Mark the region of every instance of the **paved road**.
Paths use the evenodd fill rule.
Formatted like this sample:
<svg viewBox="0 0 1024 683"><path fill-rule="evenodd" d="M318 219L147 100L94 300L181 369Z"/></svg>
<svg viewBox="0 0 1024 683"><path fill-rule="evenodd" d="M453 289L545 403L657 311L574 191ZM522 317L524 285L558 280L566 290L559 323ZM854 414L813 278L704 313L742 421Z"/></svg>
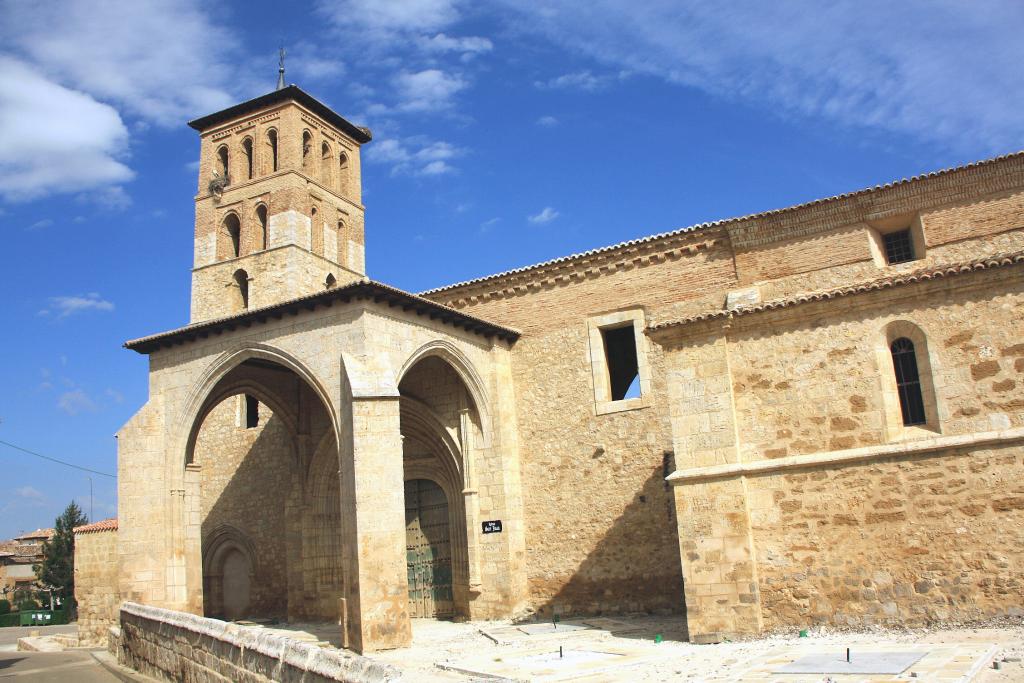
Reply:
<svg viewBox="0 0 1024 683"><path fill-rule="evenodd" d="M107 671L86 651L75 650L51 653L20 652L16 651L17 638L29 636L31 631L37 630L42 635L61 633L75 633L78 628L74 625L43 627L18 627L0 628L0 681L8 680L29 683L119 683L119 679Z"/></svg>

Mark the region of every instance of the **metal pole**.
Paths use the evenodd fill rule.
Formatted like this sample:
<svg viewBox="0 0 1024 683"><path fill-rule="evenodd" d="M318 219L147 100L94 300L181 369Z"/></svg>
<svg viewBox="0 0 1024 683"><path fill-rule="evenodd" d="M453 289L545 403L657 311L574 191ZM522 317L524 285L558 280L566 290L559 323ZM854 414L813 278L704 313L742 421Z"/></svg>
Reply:
<svg viewBox="0 0 1024 683"><path fill-rule="evenodd" d="M89 480L90 488L90 510L89 521L90 523L94 521L93 510L93 484L91 476L86 476Z"/></svg>

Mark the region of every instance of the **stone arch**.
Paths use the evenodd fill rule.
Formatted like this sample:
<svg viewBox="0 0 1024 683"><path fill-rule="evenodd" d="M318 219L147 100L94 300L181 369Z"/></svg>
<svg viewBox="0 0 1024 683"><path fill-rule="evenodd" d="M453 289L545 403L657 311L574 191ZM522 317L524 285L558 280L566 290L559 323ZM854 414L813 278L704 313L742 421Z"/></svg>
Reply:
<svg viewBox="0 0 1024 683"><path fill-rule="evenodd" d="M341 443L338 407L319 376L298 359L281 349L257 343L245 343L224 352L210 363L192 386L173 422L166 476L171 491L170 506L172 562L181 568L185 578L184 584L176 589L176 598L192 612L203 613L203 586L200 516L200 469L190 463L198 434L205 416L216 403L216 398L245 390L262 399L286 420L297 421L297 416L271 394L263 391L259 386L224 381L231 372L249 360L269 361L290 371L309 388L326 413L329 433L333 436L336 446ZM342 390L346 389L345 368L341 366ZM335 454L340 458L341 448L335 448Z"/></svg>
<svg viewBox="0 0 1024 683"><path fill-rule="evenodd" d="M446 340L434 340L422 346L407 359L397 376L399 389L404 475L406 482L422 478L437 484L447 499L449 540L451 550L452 596L455 615L467 617L471 615L471 601L481 585L477 534L479 503L475 486L474 463L485 451L483 442L490 430L485 426L487 398L481 379L470 361L458 347ZM409 553L416 553L416 534L407 528ZM418 367L429 374L414 377ZM436 372L445 373L447 380L432 376ZM431 394L442 387L447 387L442 394Z"/></svg>
<svg viewBox="0 0 1024 683"><path fill-rule="evenodd" d="M221 221L221 231L224 238L224 245L220 258L227 259L236 258L242 255L243 249L241 217L234 211L227 211Z"/></svg>
<svg viewBox="0 0 1024 683"><path fill-rule="evenodd" d="M339 152L338 161L336 189L340 194L345 195L350 194L349 182L350 168L349 157L346 151L343 149Z"/></svg>
<svg viewBox="0 0 1024 683"><path fill-rule="evenodd" d="M178 435L174 452L182 454L182 460L176 460L171 481L180 483L183 470L190 447L194 446L195 436L205 414L210 409L204 408L208 398L228 374L248 360L257 359L276 363L292 371L312 389L325 407L337 442L340 434L336 407L322 381L298 359L277 347L255 343L241 345L220 355L210 364L190 391L176 422L174 433ZM344 376L344 365L341 372ZM274 404L268 401L272 408Z"/></svg>
<svg viewBox="0 0 1024 683"><path fill-rule="evenodd" d="M246 179L252 180L255 176L255 150L253 138L250 136L245 136L242 140L240 145L245 162Z"/></svg>
<svg viewBox="0 0 1024 683"><path fill-rule="evenodd" d="M230 162L228 145L225 143L217 147L215 154L215 172L227 182L230 177Z"/></svg>
<svg viewBox="0 0 1024 683"><path fill-rule="evenodd" d="M324 140L321 144L320 182L327 187L332 187L331 180L334 174L333 163L333 154L330 143Z"/></svg>
<svg viewBox="0 0 1024 683"><path fill-rule="evenodd" d="M314 167L313 156L313 135L308 129L304 129L302 133L301 167L306 176L311 176Z"/></svg>
<svg viewBox="0 0 1024 683"><path fill-rule="evenodd" d="M458 346L447 340L437 339L425 343L408 356L396 375L396 386L401 384L402 380L421 360L433 356L444 360L459 377L467 390L478 414L483 442L480 446L485 447L491 443L492 432L490 403L486 386L474 365Z"/></svg>
<svg viewBox="0 0 1024 683"><path fill-rule="evenodd" d="M272 127L266 130L265 135L265 145L267 153L263 171L264 175L278 171L278 153L279 149L278 132L276 128Z"/></svg>
<svg viewBox="0 0 1024 683"><path fill-rule="evenodd" d="M260 250L266 250L268 246L268 208L265 203L260 202L255 206L254 214L256 221L258 233L256 236L256 248Z"/></svg>

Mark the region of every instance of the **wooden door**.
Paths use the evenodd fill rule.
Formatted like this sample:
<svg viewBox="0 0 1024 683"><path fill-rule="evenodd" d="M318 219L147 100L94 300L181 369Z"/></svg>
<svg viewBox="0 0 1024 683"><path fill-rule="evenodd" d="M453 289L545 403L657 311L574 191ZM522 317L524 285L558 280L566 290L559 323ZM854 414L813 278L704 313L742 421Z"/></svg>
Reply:
<svg viewBox="0 0 1024 683"><path fill-rule="evenodd" d="M448 502L442 489L434 482L422 479L416 479L405 482L406 529L410 617L451 617L454 613L452 593L452 569Z"/></svg>

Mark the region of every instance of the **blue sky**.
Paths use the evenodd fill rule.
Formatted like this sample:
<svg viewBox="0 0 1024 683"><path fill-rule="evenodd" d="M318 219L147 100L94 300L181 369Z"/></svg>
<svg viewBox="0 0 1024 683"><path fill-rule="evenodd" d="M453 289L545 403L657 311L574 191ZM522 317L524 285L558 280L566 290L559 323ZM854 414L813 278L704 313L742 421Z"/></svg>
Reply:
<svg viewBox="0 0 1024 683"><path fill-rule="evenodd" d="M364 148L367 262L371 277L416 291L695 223L776 208L1020 149L1024 131L1023 6L1020 2L683 2L618 0L466 3L455 0L356 0L314 3L68 2L0 2L0 74L0 223L5 239L0 440L112 474L116 467L115 432L147 398L147 359L120 348L123 341L187 322L198 141L185 121L273 89L278 44L288 47L287 77L354 122L372 127L375 141ZM89 508L89 483L85 473L37 460L0 444L0 538L50 524L71 498ZM95 519L115 513L115 480L93 475Z"/></svg>

